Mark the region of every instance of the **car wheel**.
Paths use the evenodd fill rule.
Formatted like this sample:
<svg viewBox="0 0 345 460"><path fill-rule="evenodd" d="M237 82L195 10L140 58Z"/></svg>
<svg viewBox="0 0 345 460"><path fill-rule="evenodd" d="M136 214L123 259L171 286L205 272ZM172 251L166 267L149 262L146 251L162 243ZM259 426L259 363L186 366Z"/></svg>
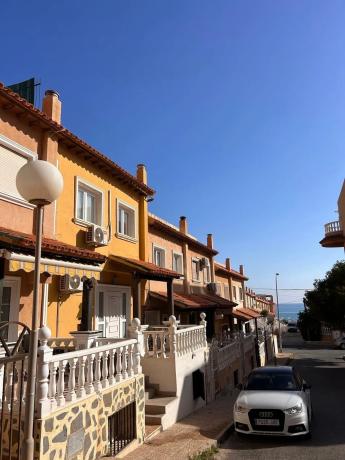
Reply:
<svg viewBox="0 0 345 460"><path fill-rule="evenodd" d="M340 349L343 350L345 350L345 342L342 342L340 345Z"/></svg>

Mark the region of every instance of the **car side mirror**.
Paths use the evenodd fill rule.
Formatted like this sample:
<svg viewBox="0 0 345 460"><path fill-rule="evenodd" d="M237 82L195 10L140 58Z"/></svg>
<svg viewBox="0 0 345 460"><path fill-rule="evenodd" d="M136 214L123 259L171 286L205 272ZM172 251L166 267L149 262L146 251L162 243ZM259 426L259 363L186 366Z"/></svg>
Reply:
<svg viewBox="0 0 345 460"><path fill-rule="evenodd" d="M243 389L243 385L244 384L240 383L236 385L236 387L238 390L242 390Z"/></svg>
<svg viewBox="0 0 345 460"><path fill-rule="evenodd" d="M310 390L311 389L311 385L310 385L306 383L304 383L302 387L303 389L303 391Z"/></svg>

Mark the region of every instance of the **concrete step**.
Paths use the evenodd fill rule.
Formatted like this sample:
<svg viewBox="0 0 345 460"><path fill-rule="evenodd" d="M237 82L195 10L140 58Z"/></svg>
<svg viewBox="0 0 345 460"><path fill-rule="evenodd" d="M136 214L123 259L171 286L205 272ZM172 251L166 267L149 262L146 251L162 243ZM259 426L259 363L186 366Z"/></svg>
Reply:
<svg viewBox="0 0 345 460"><path fill-rule="evenodd" d="M145 400L148 400L152 398L156 395L156 391L155 388L151 387L146 387L145 390Z"/></svg>
<svg viewBox="0 0 345 460"><path fill-rule="evenodd" d="M145 408L145 412L149 415L166 414L169 404L176 400L176 396L164 396L158 395L153 398L146 401Z"/></svg>
<svg viewBox="0 0 345 460"><path fill-rule="evenodd" d="M162 418L163 418L165 414L156 414L148 415L149 414L145 415L145 424L148 425L157 425L161 426L162 424Z"/></svg>
<svg viewBox="0 0 345 460"><path fill-rule="evenodd" d="M144 442L148 442L151 440L156 436L162 431L162 426L160 425L145 425L145 435Z"/></svg>

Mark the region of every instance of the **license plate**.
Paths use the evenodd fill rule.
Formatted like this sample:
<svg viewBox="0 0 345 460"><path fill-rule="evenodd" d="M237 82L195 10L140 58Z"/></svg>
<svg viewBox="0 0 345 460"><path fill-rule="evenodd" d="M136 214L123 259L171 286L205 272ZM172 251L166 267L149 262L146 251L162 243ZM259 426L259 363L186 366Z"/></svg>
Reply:
<svg viewBox="0 0 345 460"><path fill-rule="evenodd" d="M278 426L279 424L279 420L277 419L255 419L255 424L257 425L274 426Z"/></svg>

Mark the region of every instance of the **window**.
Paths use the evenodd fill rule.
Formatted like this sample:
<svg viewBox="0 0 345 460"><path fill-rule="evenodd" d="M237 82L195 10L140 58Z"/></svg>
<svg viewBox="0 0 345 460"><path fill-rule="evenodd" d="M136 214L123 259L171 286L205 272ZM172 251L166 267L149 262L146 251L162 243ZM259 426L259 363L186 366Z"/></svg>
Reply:
<svg viewBox="0 0 345 460"><path fill-rule="evenodd" d="M243 300L243 289L241 288L239 288L239 297L242 302Z"/></svg>
<svg viewBox="0 0 345 460"><path fill-rule="evenodd" d="M236 292L236 286L234 286L232 287L233 291L233 299L237 300L235 299L237 299Z"/></svg>
<svg viewBox="0 0 345 460"><path fill-rule="evenodd" d="M0 134L0 197L6 201L17 203L23 206L32 208L33 206L23 199L18 190L16 184L16 177L20 168L26 164L28 160L36 159L36 155L35 153L20 145L8 138Z"/></svg>
<svg viewBox="0 0 345 460"><path fill-rule="evenodd" d="M197 259L192 259L192 280L195 281L200 281L200 271L199 260Z"/></svg>
<svg viewBox="0 0 345 460"><path fill-rule="evenodd" d="M226 299L230 299L229 286L224 285L224 296Z"/></svg>
<svg viewBox="0 0 345 460"><path fill-rule="evenodd" d="M206 284L210 283L211 279L210 278L210 266L208 265L203 269L204 283Z"/></svg>
<svg viewBox="0 0 345 460"><path fill-rule="evenodd" d="M174 252L173 253L173 258L172 265L172 269L178 273L183 274L183 258L182 254Z"/></svg>
<svg viewBox="0 0 345 460"><path fill-rule="evenodd" d="M153 249L153 263L158 266L164 268L165 266L165 250L161 248L154 246Z"/></svg>
<svg viewBox="0 0 345 460"><path fill-rule="evenodd" d="M102 192L83 182L81 182L77 177L77 187L76 210L76 218L81 221L98 225L102 225L102 201L103 196Z"/></svg>
<svg viewBox="0 0 345 460"><path fill-rule="evenodd" d="M126 204L122 202L118 201L118 208L117 206L118 211L117 216L118 214L117 223L117 230L118 234L127 238L134 239L136 238L136 214L135 209Z"/></svg>

